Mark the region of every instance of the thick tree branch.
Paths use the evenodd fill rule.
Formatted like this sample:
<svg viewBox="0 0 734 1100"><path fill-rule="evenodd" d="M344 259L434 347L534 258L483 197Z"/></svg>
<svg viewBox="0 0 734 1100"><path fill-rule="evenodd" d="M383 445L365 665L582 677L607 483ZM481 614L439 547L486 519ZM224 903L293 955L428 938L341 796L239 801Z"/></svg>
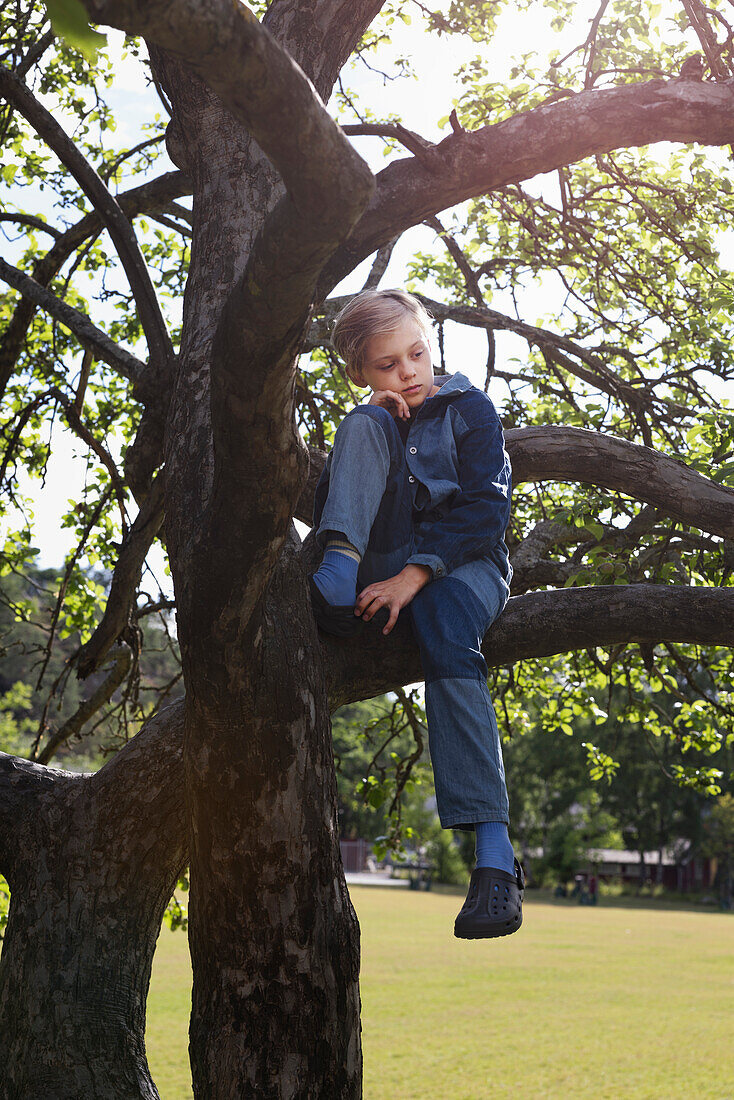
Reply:
<svg viewBox="0 0 734 1100"><path fill-rule="evenodd" d="M734 588L711 588L641 585L570 588L511 597L504 612L486 635L482 649L490 667L510 664L518 660L545 657L581 649L621 644L670 642L734 646ZM387 692L422 678L419 655L406 617L401 615L397 627L387 639L373 623L355 640L344 643L320 634L326 654L325 666L330 670L330 697L332 708Z"/></svg>
<svg viewBox="0 0 734 1100"><path fill-rule="evenodd" d="M181 172L168 172L149 182L116 196L116 200L126 217L131 219L142 213L164 207L173 199L191 193L191 181ZM63 233L50 251L36 263L33 272L33 279L42 286L47 286L58 273L69 256L92 235L98 233L105 225L98 213L90 213ZM4 392L23 346L25 337L37 307L35 301L24 297L18 304L11 319L0 340L0 398ZM165 387L165 379L158 374L157 381L160 387Z"/></svg>
<svg viewBox="0 0 734 1100"><path fill-rule="evenodd" d="M533 109L496 124L472 132L452 133L431 151L433 168L429 171L416 157L394 161L378 174L375 197L349 239L325 271L320 284L320 299L361 261L393 237L426 218L471 197L568 165L594 154L665 141L719 145L729 144L734 138L734 86L656 80L650 82L582 92L567 99Z"/></svg>
<svg viewBox="0 0 734 1100"><path fill-rule="evenodd" d="M545 480L570 481L597 485L622 492L634 498L656 506L681 522L729 539L734 538L734 490L711 481L677 461L646 447L584 429L544 426L509 430L506 434L507 447L511 457L514 482Z"/></svg>
<svg viewBox="0 0 734 1100"><path fill-rule="evenodd" d="M34 280L0 258L0 278L61 323L77 337L82 346L92 351L96 357L106 363L138 387L141 400L152 396L150 389L150 379L146 365L118 345L89 320L87 316L69 305Z"/></svg>
<svg viewBox="0 0 734 1100"><path fill-rule="evenodd" d="M0 959L0 1062L3 1068L3 1094L9 1097L58 1097L153 1098L158 1096L146 1063L144 1047L145 1006L153 954L165 907L186 861L188 844L184 812L182 752L184 708L180 703L156 714L112 760L94 775L70 775L0 754L0 863L7 872L12 892L10 917Z"/></svg>
<svg viewBox="0 0 734 1100"><path fill-rule="evenodd" d="M9 878L23 854L17 839L26 822L31 822L38 816L40 799L60 798L85 790L96 798L96 812L90 800L88 804L116 844L118 852L125 854L124 865L117 869L122 874L134 871L135 859L143 852L151 860L157 857L166 865L172 858L181 870L187 853L183 809L182 741L184 701L177 701L156 714L145 725L105 766L91 776L67 772L0 752L0 873ZM158 829L151 817L151 806L158 821L165 824L165 829ZM141 822L150 821L150 829L141 829ZM120 790L127 792L120 800Z"/></svg>
<svg viewBox="0 0 734 1100"><path fill-rule="evenodd" d="M182 699L156 713L134 737L106 764L88 780L111 830L116 829L115 821L132 835L133 839L120 841L120 851L147 852L147 859L154 860L157 852L165 856L165 863L174 858L180 870L185 866L187 843L184 812L184 791L182 760L184 705ZM156 836L155 827L142 831L139 824L148 818L151 806L165 819L167 829ZM124 805L119 805L119 790L129 788L129 776L138 774L144 781L135 783L135 789L128 792Z"/></svg>
<svg viewBox="0 0 734 1100"><path fill-rule="evenodd" d="M208 399L200 400L208 386L214 334L224 303L245 267L256 232L283 192L275 170L231 108L231 103L210 90L174 48L174 54L155 45L149 35L149 45L159 79L165 84L173 108L173 125L178 134L177 148L196 183L198 216L194 225L193 250L198 260L192 267L188 284L183 338L186 370L179 375L167 457L169 491L176 505L169 509L166 532L174 569L178 553L194 553L195 534L202 529L204 511L212 497L214 461ZM340 0L280 0L271 5L264 19L265 25L303 68L326 100L334 78L381 3L360 1L348 4ZM193 460L201 473L196 485L187 487L185 477L179 479L179 470ZM280 420L291 393L274 388L276 419ZM228 73L236 85L240 71L229 55L220 78ZM249 370L249 353L242 358L240 369ZM283 129L296 131L292 116ZM300 229L309 221L312 211L306 211ZM179 601L180 615L185 615L183 603ZM194 44L198 56L201 42ZM241 9L235 17L244 18Z"/></svg>
<svg viewBox="0 0 734 1100"><path fill-rule="evenodd" d="M269 6L262 23L292 56L311 79L324 102L329 99L335 80L364 33L384 5L386 0L321 0L279 0ZM318 48L311 48L314 41Z"/></svg>
<svg viewBox="0 0 734 1100"><path fill-rule="evenodd" d="M25 822L33 819L38 811L39 800L53 791L56 784L61 780L72 780L70 773L44 767L38 764L0 752L0 874L11 881L18 862L22 857L17 841L18 831L23 828Z"/></svg>
<svg viewBox="0 0 734 1100"><path fill-rule="evenodd" d="M130 222L102 180L77 147L46 109L38 102L29 89L8 70L0 65L0 93L21 113L69 171L95 207L113 240L133 293L151 357L159 366L160 371L171 378L173 372L174 351L146 265Z"/></svg>

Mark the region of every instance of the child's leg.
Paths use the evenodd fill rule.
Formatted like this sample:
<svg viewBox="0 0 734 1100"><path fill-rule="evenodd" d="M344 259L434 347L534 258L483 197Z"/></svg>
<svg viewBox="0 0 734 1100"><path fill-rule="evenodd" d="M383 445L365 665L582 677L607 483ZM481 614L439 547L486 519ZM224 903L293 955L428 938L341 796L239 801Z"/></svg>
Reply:
<svg viewBox="0 0 734 1100"><path fill-rule="evenodd" d="M429 738L439 813L443 827L476 829L478 865L495 867L513 873L514 855L507 831L508 801L497 722L486 682L487 668L479 645L486 630L502 609L507 597L507 586L495 568L483 563L474 563L426 586L410 604L414 629L420 648L425 681Z"/></svg>
<svg viewBox="0 0 734 1100"><path fill-rule="evenodd" d="M328 489L324 501L322 483L317 491L316 519L318 540L327 547L323 563L313 578L328 603L354 606L358 568L360 588L377 579L384 579L401 569L410 551L412 498L402 442L393 418L385 409L375 406L360 406L347 416L338 429L324 481Z"/></svg>
<svg viewBox="0 0 734 1100"><path fill-rule="evenodd" d="M498 728L486 682L487 668L479 646L485 631L507 602L508 588L498 570L487 561L469 563L423 588L410 604L415 632L419 643L426 685L426 705L439 815L444 828L476 828L478 864L472 873L465 902L455 921L454 935L469 940L511 935L521 927L524 880L519 863L515 860L507 833L508 803Z"/></svg>

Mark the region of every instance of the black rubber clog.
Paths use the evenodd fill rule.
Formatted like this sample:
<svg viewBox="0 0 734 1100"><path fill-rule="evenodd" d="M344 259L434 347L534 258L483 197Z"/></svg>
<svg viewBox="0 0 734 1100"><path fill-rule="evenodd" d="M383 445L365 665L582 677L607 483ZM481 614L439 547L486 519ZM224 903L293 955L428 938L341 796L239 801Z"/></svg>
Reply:
<svg viewBox="0 0 734 1100"><path fill-rule="evenodd" d="M506 936L517 931L522 923L522 905L525 885L523 871L517 859L514 860L515 875L493 868L477 868L472 873L466 900L455 922L454 935L458 938L470 939Z"/></svg>

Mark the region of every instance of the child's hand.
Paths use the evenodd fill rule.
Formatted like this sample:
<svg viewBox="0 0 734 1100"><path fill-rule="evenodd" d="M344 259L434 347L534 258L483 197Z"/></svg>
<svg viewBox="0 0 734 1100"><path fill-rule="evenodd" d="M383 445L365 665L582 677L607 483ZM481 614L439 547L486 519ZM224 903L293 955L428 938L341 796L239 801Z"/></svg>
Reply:
<svg viewBox="0 0 734 1100"><path fill-rule="evenodd" d="M409 603L431 578L431 570L426 566L408 564L401 572L393 577L381 582L377 582L368 586L359 594L355 608L355 614L362 616L364 621L368 621L383 607L389 607L389 619L382 633L388 635L396 623L400 610Z"/></svg>
<svg viewBox="0 0 734 1100"><path fill-rule="evenodd" d="M410 410L407 403L401 394L395 391L385 390L377 390L372 395L368 403L374 405L386 408L395 418L410 419Z"/></svg>

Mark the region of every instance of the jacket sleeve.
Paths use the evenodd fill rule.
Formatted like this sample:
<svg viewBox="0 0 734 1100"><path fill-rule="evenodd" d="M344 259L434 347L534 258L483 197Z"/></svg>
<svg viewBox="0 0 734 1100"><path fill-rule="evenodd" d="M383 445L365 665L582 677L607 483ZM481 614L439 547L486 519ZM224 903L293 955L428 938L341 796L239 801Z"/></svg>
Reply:
<svg viewBox="0 0 734 1100"><path fill-rule="evenodd" d="M493 405L482 395L481 401L473 401L462 407L455 430L457 442L458 488L441 507L437 515L430 515L416 525L415 549L408 562L430 567L435 578L443 576L467 562L487 555L503 539L510 515L511 493L511 464L505 448L502 427Z"/></svg>

